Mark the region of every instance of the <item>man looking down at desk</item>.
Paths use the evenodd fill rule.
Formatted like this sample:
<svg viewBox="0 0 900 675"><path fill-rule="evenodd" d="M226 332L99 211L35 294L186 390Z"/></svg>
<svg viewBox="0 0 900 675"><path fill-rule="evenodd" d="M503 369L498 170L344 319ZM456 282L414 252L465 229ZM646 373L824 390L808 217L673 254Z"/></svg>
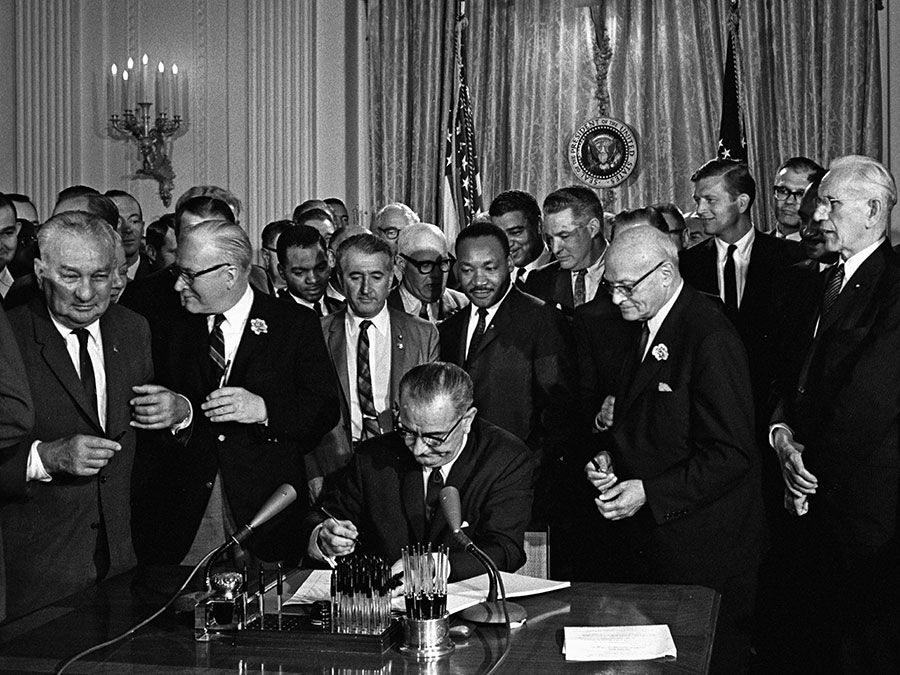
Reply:
<svg viewBox="0 0 900 675"><path fill-rule="evenodd" d="M451 532L440 506L440 490L447 485L459 489L464 531L503 571L515 571L525 562L524 532L531 513L533 460L529 449L520 439L476 416L471 378L458 366L440 361L414 367L401 379L396 431L361 443L347 469L327 478L317 507L306 518L301 532L308 542L307 553L312 559L329 562L355 551L382 556L391 562L399 561L402 548L416 543L449 544ZM481 563L461 549L449 553L451 582L483 573Z"/></svg>

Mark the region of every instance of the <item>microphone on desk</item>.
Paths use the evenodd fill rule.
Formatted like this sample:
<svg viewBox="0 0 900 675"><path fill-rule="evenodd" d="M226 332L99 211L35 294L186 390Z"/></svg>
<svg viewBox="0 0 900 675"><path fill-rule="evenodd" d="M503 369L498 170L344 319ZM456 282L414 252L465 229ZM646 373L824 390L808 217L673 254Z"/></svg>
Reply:
<svg viewBox="0 0 900 675"><path fill-rule="evenodd" d="M458 489L453 486L447 486L441 489L440 496L441 507L447 522L451 530L454 543L475 557L486 568L489 580L489 590L487 598L484 602L461 611L458 616L471 622L484 624L523 623L528 616L524 608L515 603L507 602L505 590L499 570L491 558L473 542L462 530L462 520L460 500ZM501 597L498 603L498 587Z"/></svg>

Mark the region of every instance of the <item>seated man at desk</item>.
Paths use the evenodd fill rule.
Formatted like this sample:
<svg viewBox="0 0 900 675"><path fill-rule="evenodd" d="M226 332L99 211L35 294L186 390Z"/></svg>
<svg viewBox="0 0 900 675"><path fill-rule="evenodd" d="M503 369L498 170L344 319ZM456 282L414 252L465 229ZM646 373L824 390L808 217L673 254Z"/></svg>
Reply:
<svg viewBox="0 0 900 675"><path fill-rule="evenodd" d="M439 495L445 484L459 489L464 532L491 557L501 571L515 571L525 562L524 533L531 513L533 460L529 448L515 436L479 418L473 404L473 384L464 370L450 363L437 362L415 366L401 380L396 430L362 443L347 468L327 479L317 507L306 517L301 533L308 542L307 553L312 560L327 561L351 553L358 547L363 553L379 555L392 562L400 560L402 548L416 543L449 544L451 532L441 509ZM481 563L460 549L449 552L451 582L483 573Z"/></svg>

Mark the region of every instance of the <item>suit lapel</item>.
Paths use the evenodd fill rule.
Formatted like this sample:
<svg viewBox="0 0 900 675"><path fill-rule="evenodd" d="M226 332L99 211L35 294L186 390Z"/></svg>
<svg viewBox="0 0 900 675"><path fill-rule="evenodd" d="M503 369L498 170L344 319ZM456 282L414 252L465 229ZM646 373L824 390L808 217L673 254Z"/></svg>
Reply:
<svg viewBox="0 0 900 675"><path fill-rule="evenodd" d="M400 310L389 308L389 312L391 331L391 350L390 383L389 397L391 402L397 401L399 397L399 385L401 377L412 367L410 351L404 343L404 335L407 323L405 314Z"/></svg>
<svg viewBox="0 0 900 675"><path fill-rule="evenodd" d="M401 461L405 467L401 479L401 488L404 512L408 522L417 542L423 542L425 538L425 497L422 473L420 466L414 461L410 462L405 457Z"/></svg>
<svg viewBox="0 0 900 675"><path fill-rule="evenodd" d="M520 300L522 292L514 286L510 288L507 297L502 300L498 309L486 329L483 337L477 347L475 353L470 355L468 361L471 362L479 356L501 333L506 331L506 326L513 321L516 313L513 305L518 304Z"/></svg>
<svg viewBox="0 0 900 675"><path fill-rule="evenodd" d="M93 424L101 435L104 433L97 415L94 410L94 406L90 403L67 350L65 341L50 319L49 313L43 302L35 302L32 306L32 316L34 321L35 337L36 343L42 345L41 354L50 369L76 404L85 418Z"/></svg>
<svg viewBox="0 0 900 675"><path fill-rule="evenodd" d="M560 267L557 271L554 281L555 285L554 296L563 308L574 307L574 297L572 285L572 272Z"/></svg>
<svg viewBox="0 0 900 675"><path fill-rule="evenodd" d="M350 390L349 375L346 351L346 332L345 325L346 309L341 309L334 314L330 324L329 332L327 337L329 349L340 381L345 403L348 410L350 403Z"/></svg>
<svg viewBox="0 0 900 675"><path fill-rule="evenodd" d="M477 456L480 445L476 430L477 426L473 424L465 445L453 465L445 483L446 486L454 486L463 494L473 471L479 459ZM428 541L436 542L440 540L439 535L447 524L442 508L438 508L429 525L428 533Z"/></svg>
<svg viewBox="0 0 900 675"><path fill-rule="evenodd" d="M718 283L717 250L715 238L711 238L700 245L705 248L699 253L702 253L702 263L698 268L700 275L699 283L700 287L697 289L707 292L721 298L721 294Z"/></svg>
<svg viewBox="0 0 900 675"><path fill-rule="evenodd" d="M121 398L120 391L117 385L128 380L124 358L121 352L122 346L119 341L120 336L112 324L107 313L101 319L100 325L103 344L105 373L106 377L106 433L108 437L114 438L127 429L129 421L128 416L129 406Z"/></svg>
<svg viewBox="0 0 900 675"><path fill-rule="evenodd" d="M258 292L253 292L254 299L236 351L226 385L231 382L237 383L244 382L250 362L255 354L263 349L269 338L267 332L268 327L265 323L266 313L262 306ZM262 324L256 324L261 320Z"/></svg>

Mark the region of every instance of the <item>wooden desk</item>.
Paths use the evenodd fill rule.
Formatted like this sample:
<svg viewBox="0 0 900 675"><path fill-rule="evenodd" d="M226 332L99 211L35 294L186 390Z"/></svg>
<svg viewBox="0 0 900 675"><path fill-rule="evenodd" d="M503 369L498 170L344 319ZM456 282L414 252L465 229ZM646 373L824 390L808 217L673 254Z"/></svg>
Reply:
<svg viewBox="0 0 900 675"><path fill-rule="evenodd" d="M578 583L568 589L517 600L528 612L527 625L513 631L510 653L497 673L660 673L664 672L701 673L708 667L720 597L711 589L695 586L657 586ZM152 673L181 671L213 673L414 673L484 673L501 657L505 643L505 629L480 627L447 658L428 664L418 664L391 650L382 657L305 653L289 649L277 651L238 647L223 642L195 643L189 623L168 613L120 644L76 662L67 672ZM66 599L0 628L0 672L50 672L60 660L117 634L149 615L161 602L146 600L143 593L132 589L132 572L106 581L98 587ZM669 624L679 654L675 661L567 663L561 652L563 626ZM183 579L187 568L172 568L165 571L170 579Z"/></svg>

